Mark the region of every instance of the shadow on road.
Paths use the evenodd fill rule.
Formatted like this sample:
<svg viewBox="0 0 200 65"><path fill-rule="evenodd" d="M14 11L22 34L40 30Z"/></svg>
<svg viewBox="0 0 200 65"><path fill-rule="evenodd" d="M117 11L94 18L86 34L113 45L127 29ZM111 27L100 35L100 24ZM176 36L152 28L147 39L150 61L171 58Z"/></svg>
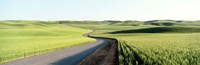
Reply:
<svg viewBox="0 0 200 65"><path fill-rule="evenodd" d="M81 63L81 60L88 56L90 54L94 52L95 50L103 45L106 45L104 44L100 44L96 46L86 50L75 55L68 57L66 57L62 59L51 64L52 65L75 65L79 63L80 61ZM106 41L102 42L105 43L106 43ZM81 59L80 60L80 58L81 58Z"/></svg>

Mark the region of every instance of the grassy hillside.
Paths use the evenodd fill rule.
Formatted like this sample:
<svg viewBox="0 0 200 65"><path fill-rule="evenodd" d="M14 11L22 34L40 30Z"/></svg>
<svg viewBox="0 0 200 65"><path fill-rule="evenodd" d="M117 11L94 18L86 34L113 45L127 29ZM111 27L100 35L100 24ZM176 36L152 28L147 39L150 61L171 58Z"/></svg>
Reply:
<svg viewBox="0 0 200 65"><path fill-rule="evenodd" d="M81 36L86 33L91 32L91 30L86 29L82 29L64 25L59 24L55 22L49 22L31 21L0 21L0 63L3 62L5 62L17 59L27 57L36 55L50 52L70 47L77 45L80 45L86 43L95 41L96 40L92 39L86 37Z"/></svg>
<svg viewBox="0 0 200 65"><path fill-rule="evenodd" d="M116 38L119 42L118 43L118 55L119 55L118 59L120 65L191 65L199 65L200 63L200 35L200 27L198 21L184 21L162 20L155 20L151 21L142 22L134 21L99 21L93 22L89 21L85 22L76 21L76 22L69 21L51 22L37 22L31 21L27 22L21 21L14 21L0 22L0 47L3 52L0 53L1 61L17 59L16 58L20 58L45 53L56 50L61 49L78 44L82 44L79 42L89 42L94 40L80 36L90 31L86 29L94 29L97 31L91 35L93 36L104 37ZM75 28L79 26L81 28ZM84 27L85 29L79 29ZM20 51L14 51L18 49ZM11 52L5 52L9 50ZM77 43L70 43L75 42Z"/></svg>
<svg viewBox="0 0 200 65"><path fill-rule="evenodd" d="M128 30L124 30L112 32L109 33L114 34L131 33L196 33L200 32L200 27L153 27L151 28L146 28L138 29Z"/></svg>
<svg viewBox="0 0 200 65"><path fill-rule="evenodd" d="M117 26L113 24L112 25L106 24L99 25L95 25L87 27L88 23L87 25L77 26L80 27L85 28L96 29L97 31L93 34L91 35L95 36L106 37L114 38L118 39L119 43L118 44L118 50L119 60L118 60L120 65L191 65L199 65L200 63L200 37L199 27L195 25L194 26L190 25L189 27L187 26L171 26L167 27L159 26Z"/></svg>
<svg viewBox="0 0 200 65"><path fill-rule="evenodd" d="M149 25L162 26L200 26L200 22L198 21L191 21L177 20L178 21L174 20L152 20L150 21L145 21L144 23L145 25Z"/></svg>

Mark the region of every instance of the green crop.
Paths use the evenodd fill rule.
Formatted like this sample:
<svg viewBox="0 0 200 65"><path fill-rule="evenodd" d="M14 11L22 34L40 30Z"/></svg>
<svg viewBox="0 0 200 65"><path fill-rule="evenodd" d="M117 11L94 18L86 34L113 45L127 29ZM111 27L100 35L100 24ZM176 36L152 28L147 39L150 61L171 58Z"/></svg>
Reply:
<svg viewBox="0 0 200 65"><path fill-rule="evenodd" d="M166 21L158 22L160 21L157 22L152 22L154 23L148 22L143 22L145 23L139 22L140 23L134 22L95 22L97 23L91 22L87 22L87 24L86 24L82 22L66 22L62 25L68 25L83 28L90 29L94 29L97 31L91 35L93 36L104 37L115 38L119 41L118 44L118 57L119 65L200 65L200 31L199 22L180 22L172 21L173 22Z"/></svg>
<svg viewBox="0 0 200 65"><path fill-rule="evenodd" d="M101 25L95 25L89 26L85 25L79 26L78 27L93 29L94 29L98 30L93 34L92 33L93 36L104 37L115 38L119 41L118 44L118 59L119 65L200 65L200 35L199 31L200 27L196 26L174 26L165 27L156 26L158 27L152 26L119 26L107 25L103 24Z"/></svg>
<svg viewBox="0 0 200 65"><path fill-rule="evenodd" d="M129 61L124 60L125 65L126 65L131 62L131 63L135 65L135 62L138 62L139 64L156 65L164 64L165 65L175 65L179 64L186 65L190 64L195 65L199 65L200 61L200 40L200 34L198 33L195 33L191 34L142 34L129 34L129 36L121 36L116 38L119 40L120 40L119 45L121 50L118 51L123 52L118 54L121 55L126 59L136 58L136 60L127 60ZM130 52L131 49L131 54ZM122 61L121 59L120 61Z"/></svg>

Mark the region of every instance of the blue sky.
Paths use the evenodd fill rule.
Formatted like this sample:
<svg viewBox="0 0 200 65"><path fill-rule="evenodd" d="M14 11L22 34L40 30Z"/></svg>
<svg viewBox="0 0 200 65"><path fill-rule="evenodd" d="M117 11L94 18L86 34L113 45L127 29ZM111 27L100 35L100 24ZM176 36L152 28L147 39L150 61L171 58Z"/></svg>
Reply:
<svg viewBox="0 0 200 65"><path fill-rule="evenodd" d="M51 20L145 20L164 19L185 20L200 20L200 0L0 0L0 20Z"/></svg>

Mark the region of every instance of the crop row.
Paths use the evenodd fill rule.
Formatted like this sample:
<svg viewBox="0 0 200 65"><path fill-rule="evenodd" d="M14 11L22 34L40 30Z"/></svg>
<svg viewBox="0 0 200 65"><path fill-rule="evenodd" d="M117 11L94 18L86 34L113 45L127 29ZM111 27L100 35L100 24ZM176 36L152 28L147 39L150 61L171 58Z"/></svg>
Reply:
<svg viewBox="0 0 200 65"><path fill-rule="evenodd" d="M141 47L137 47L136 45L134 46L132 42L122 41L123 40L119 41L118 48L119 54L118 52L119 56L119 64L122 65L180 65L178 64L183 65L187 65L191 64L194 65L198 65L200 60L199 56L200 56L199 50L188 51L179 49L178 51L178 49L172 50L171 51L169 46L168 48L170 49L161 49L163 48L158 49L152 46L152 48L149 44L150 47L147 47L145 48L145 46ZM142 50L142 49L146 49L145 50L146 51ZM165 46L164 44L163 46Z"/></svg>
<svg viewBox="0 0 200 65"><path fill-rule="evenodd" d="M118 45L118 49L119 61L119 65L145 65L143 64L147 65L151 65L153 64L156 65L154 64L160 65L156 62L150 62L154 60L150 58L149 58L146 54L138 50L136 49L138 48L134 48L129 45L124 41L119 41Z"/></svg>

